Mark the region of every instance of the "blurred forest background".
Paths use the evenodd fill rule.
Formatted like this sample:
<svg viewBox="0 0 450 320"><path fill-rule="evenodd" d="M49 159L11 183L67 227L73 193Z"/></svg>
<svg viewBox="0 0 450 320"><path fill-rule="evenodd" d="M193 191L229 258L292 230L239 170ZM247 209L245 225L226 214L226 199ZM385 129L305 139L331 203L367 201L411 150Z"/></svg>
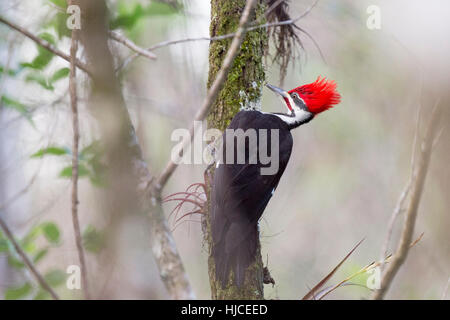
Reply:
<svg viewBox="0 0 450 320"><path fill-rule="evenodd" d="M410 164L419 106L425 121L437 100L449 102L450 41L450 3L446 1L321 1L297 23L314 38L324 57L310 38L300 33L304 49L288 68L283 87L289 89L314 81L320 74L336 81L343 100L337 107L295 131L293 153L283 178L260 223L263 261L267 261L276 286L265 286L265 298L270 299L299 299L337 264L360 239L366 239L333 278L335 283L380 257L390 217L410 174ZM80 298L81 292L64 287L67 267L78 263L71 218L71 157L72 135L67 62L37 47L35 43L0 23L0 214L10 226L40 270L63 298ZM140 214L125 216L114 227L103 209L102 162L98 153L98 129L87 106L86 74L78 72L81 141L79 213L93 296L107 299L169 299L150 251L148 219ZM125 100L151 173L161 171L175 143L169 140L175 128L187 128L206 93L209 41L194 41L167 46L154 51L157 61L140 57L125 65L119 74ZM420 242L412 248L387 297L401 299L440 299L450 276L450 168L449 112L447 107L441 123L443 130L434 151L418 215L414 238L424 233ZM208 0L185 0L177 7L154 1L108 0L112 26L145 49L162 41L209 35L210 5ZM65 28L64 0L1 0L1 15L53 43L64 52L70 51L70 35ZM210 299L206 253L199 218L190 218L174 230L175 241L197 298ZM47 298L46 294L33 287L31 277L4 238L0 238L0 298ZM184 190L189 185L203 180L204 165L181 165L167 185L163 195ZM347 286L334 291L327 299L357 299L370 297L370 290L359 286ZM366 24L370 4L381 8L381 30L369 30ZM272 93L264 88L262 103L263 111L280 111L283 107ZM118 65L132 53L127 47L111 41L111 48ZM314 1L291 1L289 12L292 17L300 16ZM267 59L267 81L278 86L280 69ZM394 228L390 251L395 248L403 219L401 214ZM365 285L367 274L352 281ZM164 204L167 215L175 204ZM115 231L105 238L108 227ZM171 228L177 226L169 219Z"/></svg>

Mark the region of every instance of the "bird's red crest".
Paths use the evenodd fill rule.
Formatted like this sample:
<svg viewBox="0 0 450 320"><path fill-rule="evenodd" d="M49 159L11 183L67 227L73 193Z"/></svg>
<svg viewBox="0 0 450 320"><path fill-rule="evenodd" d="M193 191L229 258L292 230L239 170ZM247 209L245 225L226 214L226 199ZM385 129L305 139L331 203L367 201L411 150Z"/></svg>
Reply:
<svg viewBox="0 0 450 320"><path fill-rule="evenodd" d="M317 114L331 108L335 105L339 103L341 98L340 94L336 91L336 81L328 80L319 76L315 82L301 86L289 91L289 95L296 91L304 101L308 110L312 113Z"/></svg>

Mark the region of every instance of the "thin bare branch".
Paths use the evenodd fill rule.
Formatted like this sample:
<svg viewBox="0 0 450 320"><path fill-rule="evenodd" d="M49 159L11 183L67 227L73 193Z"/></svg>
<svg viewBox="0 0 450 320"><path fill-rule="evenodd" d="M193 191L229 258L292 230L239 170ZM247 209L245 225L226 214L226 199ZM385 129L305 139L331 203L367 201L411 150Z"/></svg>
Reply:
<svg viewBox="0 0 450 320"><path fill-rule="evenodd" d="M416 177L412 186L411 192L411 196L408 207L398 248L393 256L392 262L383 273L381 281L381 288L375 291L371 298L375 300L383 299L393 280L398 271L403 264L407 257L410 247L411 240L413 235L418 209L422 194L432 153L432 148L438 129L438 125L441 115L442 109L441 104L437 104L433 109L428 127L420 149L417 167L415 174Z"/></svg>
<svg viewBox="0 0 450 320"><path fill-rule="evenodd" d="M417 112L415 132L413 141L411 159L410 165L411 169L410 176L407 183L404 188L399 198L395 208L392 214L388 225L388 229L386 237L381 251L380 260L382 261L380 265L380 271L382 272L384 268L384 257L388 255L389 245L391 239L395 222L401 211L403 210L404 204L409 193L414 180L415 180L415 172L416 154L418 141L419 137L420 125L422 109L422 104L419 104L418 112Z"/></svg>
<svg viewBox="0 0 450 320"><path fill-rule="evenodd" d="M39 169L31 178L27 185L9 199L4 202L5 203L0 204L0 212L2 211L9 206L15 201L23 195L29 191L29 190L36 180L36 179L39 174Z"/></svg>
<svg viewBox="0 0 450 320"><path fill-rule="evenodd" d="M14 236L4 220L0 216L0 228L4 234L14 246L15 250L42 288L48 292L52 297L53 299L57 300L61 299L59 297L46 281L43 276L42 276L23 250L20 245L16 240Z"/></svg>
<svg viewBox="0 0 450 320"><path fill-rule="evenodd" d="M263 17L267 18L270 14L273 11L283 2L286 0L277 0L269 6L269 7L266 11L264 15L264 16L260 17L256 22L259 23L263 18Z"/></svg>
<svg viewBox="0 0 450 320"><path fill-rule="evenodd" d="M328 281L336 272L342 265L351 255L359 246L364 240L364 238L358 242L352 249L336 266L332 271L328 274L316 285L301 299L304 300L308 300L312 298L316 299L315 298L318 292Z"/></svg>
<svg viewBox="0 0 450 320"><path fill-rule="evenodd" d="M227 39L235 37L239 30L239 28L237 32L213 37L194 37L175 40L170 40L161 42L154 45L146 49L146 51L152 51L168 46L187 42L200 41L215 41ZM305 12L295 18L277 22L267 23L245 28L242 32L247 32L255 30L264 28L268 28L280 26L290 25L294 24L309 13L315 6L319 2L316 0ZM135 59L140 55L135 53L125 59L116 71L118 71L124 68ZM311 38L312 37L303 30L300 30L303 32Z"/></svg>
<svg viewBox="0 0 450 320"><path fill-rule="evenodd" d="M109 37L113 40L122 44L126 46L137 53L139 55L145 56L146 57L150 59L157 59L156 55L149 51L140 47L137 45L131 40L126 37L125 36L113 31L109 31ZM49 1L49 5L61 12L65 13L65 9L57 5L50 2Z"/></svg>
<svg viewBox="0 0 450 320"><path fill-rule="evenodd" d="M72 161L72 199L71 206L72 220L77 250L80 263L82 283L83 285L83 291L85 299L90 299L89 289L87 277L87 270L84 251L82 243L78 211L78 206L79 202L78 197L78 174L79 168L78 159L80 134L77 98L76 73L76 55L78 48L78 33L76 29L72 30L70 57L71 62L70 67L69 88L72 114L73 136Z"/></svg>
<svg viewBox="0 0 450 320"><path fill-rule="evenodd" d="M126 199L126 204L121 207L121 200L113 200L115 205L119 206L116 211L125 215L128 209L133 211L138 209L148 214L150 221L150 246L162 281L170 297L174 299L195 299L195 295L185 270L175 242L166 220L161 204L160 193L154 191L153 178L146 163L123 97L119 82L114 72L113 58L108 46L107 13L106 1L79 0L84 14L83 27L80 32L86 58L92 68L93 78L92 85L93 89L90 99L96 106L96 112L92 114L96 117L102 135L105 139L106 153L111 160L110 167L114 168L110 176L113 181L129 183L129 190L117 189L112 185L108 189L109 195L114 196L120 191ZM110 120L120 122L120 129L113 128L111 131ZM104 101L109 103L99 103L96 101Z"/></svg>
<svg viewBox="0 0 450 320"><path fill-rule="evenodd" d="M437 145L438 144L444 130L444 127L441 127L434 140L432 144L432 149L435 149Z"/></svg>
<svg viewBox="0 0 450 320"><path fill-rule="evenodd" d="M157 59L157 56L153 53L148 50L145 49L140 47L133 42L133 41L118 33L113 31L109 31L109 36L114 40L124 45L130 49L134 51L139 55L141 55L148 58L149 59L153 60Z"/></svg>
<svg viewBox="0 0 450 320"><path fill-rule="evenodd" d="M227 77L229 71L235 58L239 52L245 34L247 30L246 28L250 14L250 13L256 2L255 0L248 0L245 7L242 15L240 19L238 30L235 34L224 60L221 68L218 72L216 77L195 117L190 129L190 138L183 141L181 150L178 156L182 156L182 152L192 141L196 129L195 124L204 120L210 108L216 99ZM156 188L160 189L164 186L178 165L171 159L166 166L162 173L157 180Z"/></svg>
<svg viewBox="0 0 450 320"><path fill-rule="evenodd" d="M49 51L60 57L64 59L70 63L70 56L63 52L45 40L38 37L27 30L19 26L3 17L0 16L0 22L6 25L24 35L38 44ZM81 61L77 59L75 62L76 66L89 74L89 71L87 65Z"/></svg>
<svg viewBox="0 0 450 320"><path fill-rule="evenodd" d="M321 59L325 62L323 63L327 63L324 55L319 45L312 35L310 34L304 29L297 26L296 25L296 29L303 33L311 40L318 51L321 57Z"/></svg>
<svg viewBox="0 0 450 320"><path fill-rule="evenodd" d="M182 266L176 247L173 243L172 234L167 224L161 204L161 190L178 166L171 160L170 160L159 178L152 182L150 186L152 197L152 224L151 241L153 254L164 284L174 298L193 299L195 295L190 286ZM245 30L251 10L256 5L256 0L248 0L240 20L238 30L230 45L222 65L201 107L198 111L195 117L196 122L204 119L222 87L234 60L239 51L245 32ZM183 142L184 147L191 143L190 138ZM195 121L191 128L191 138L195 130Z"/></svg>
<svg viewBox="0 0 450 320"><path fill-rule="evenodd" d="M387 263L391 260L392 256L393 255L389 254L380 261L378 262L373 262L367 265L361 269L349 276L335 285L327 288L316 295L319 301L320 300L321 300L330 293L336 290L336 289L349 283L349 281L359 275L367 272L377 267L380 267L382 263L383 264ZM423 232L414 242L410 244L410 248L414 247L422 238L424 234Z"/></svg>

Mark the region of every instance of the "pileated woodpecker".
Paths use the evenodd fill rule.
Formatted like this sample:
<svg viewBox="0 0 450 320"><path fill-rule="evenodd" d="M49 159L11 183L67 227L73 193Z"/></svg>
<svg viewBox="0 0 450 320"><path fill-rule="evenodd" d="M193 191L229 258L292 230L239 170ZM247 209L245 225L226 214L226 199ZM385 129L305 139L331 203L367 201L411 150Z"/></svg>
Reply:
<svg viewBox="0 0 450 320"><path fill-rule="evenodd" d="M315 82L298 87L287 92L270 84L266 86L279 95L283 103L287 109L287 113L269 113L258 111L241 111L236 114L227 129L240 129L244 131L251 129L266 129L267 135L267 150L271 150L271 144L278 143L278 153L279 164L277 172L271 175L261 175L261 169L268 165L262 163L259 155L256 162L250 161L252 149L245 140L245 163L237 163L217 162L211 193L211 230L213 243L212 252L215 263L216 277L221 283L223 287L227 285L231 269L234 275L233 281L239 288L244 283L246 270L254 260L257 247L257 240L259 236L258 222L275 190L290 158L293 142L291 130L310 121L318 114L332 107L340 102L340 96L336 89L336 83L319 77ZM236 142L231 147L229 142L237 137L228 137L234 131L226 130L223 136L223 159L226 158L227 147L236 149ZM278 139L271 133L273 129L278 129ZM257 149L261 147L259 144L261 139L258 137Z"/></svg>

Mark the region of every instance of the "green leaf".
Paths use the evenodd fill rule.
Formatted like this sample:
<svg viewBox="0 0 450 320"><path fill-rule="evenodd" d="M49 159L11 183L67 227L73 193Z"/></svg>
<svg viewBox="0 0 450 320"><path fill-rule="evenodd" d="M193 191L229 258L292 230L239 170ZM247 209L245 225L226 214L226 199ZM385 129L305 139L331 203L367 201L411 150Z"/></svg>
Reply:
<svg viewBox="0 0 450 320"><path fill-rule="evenodd" d="M133 5L135 6L130 8L126 3L119 3L119 15L114 19L110 21L110 28L113 29L120 28L124 28L129 30L133 28L139 20L145 17L157 16L162 15L169 15L174 14L178 12L175 8L166 3L152 1L150 4L144 7L139 3Z"/></svg>
<svg viewBox="0 0 450 320"><path fill-rule="evenodd" d="M34 124L29 111L25 105L5 95L1 96L1 101L4 106L15 110L21 114L34 126Z"/></svg>
<svg viewBox="0 0 450 320"><path fill-rule="evenodd" d="M25 265L22 261L16 258L12 255L8 255L8 264L12 267L17 269L21 269L26 266Z"/></svg>
<svg viewBox="0 0 450 320"><path fill-rule="evenodd" d="M49 82L46 77L39 73L34 73L34 72L28 74L25 79L26 82L34 82L40 85L45 89L53 91L54 89L53 85L50 83Z"/></svg>
<svg viewBox="0 0 450 320"><path fill-rule="evenodd" d="M53 28L57 34L58 38L60 39L64 37L70 37L71 35L71 30L67 28L66 23L68 15L64 12L57 12L52 18L48 20L44 26L45 27L49 28Z"/></svg>
<svg viewBox="0 0 450 320"><path fill-rule="evenodd" d="M100 154L100 142L101 141L97 140L95 141L83 148L80 153L80 157L81 157L90 156L88 155L94 156Z"/></svg>
<svg viewBox="0 0 450 320"><path fill-rule="evenodd" d="M70 72L70 69L68 68L62 68L58 70L57 70L51 77L49 82L53 84L55 82L68 76Z"/></svg>
<svg viewBox="0 0 450 320"><path fill-rule="evenodd" d="M23 286L16 288L8 288L5 292L5 300L17 300L25 297L30 293L32 288L30 284L31 283L26 282Z"/></svg>
<svg viewBox="0 0 450 320"><path fill-rule="evenodd" d="M42 70L46 66L47 66L52 59L54 55L54 54L49 51L45 50L47 51L42 51L34 58L32 62L28 63L21 63L21 66L38 70Z"/></svg>
<svg viewBox="0 0 450 320"><path fill-rule="evenodd" d="M42 225L42 230L45 237L50 243L54 244L58 244L60 240L60 232L58 227L55 223L51 222L47 222L43 224Z"/></svg>
<svg viewBox="0 0 450 320"><path fill-rule="evenodd" d="M89 177L90 180L92 184L98 187L105 187L106 185L106 177L107 167L103 164L95 159L88 161L92 168L92 172Z"/></svg>
<svg viewBox="0 0 450 320"><path fill-rule="evenodd" d="M26 106L15 100L11 98L4 95L2 97L2 103L3 103L7 106L12 108L23 114L26 114L28 111L26 107Z"/></svg>
<svg viewBox="0 0 450 320"><path fill-rule="evenodd" d="M106 174L107 166L102 163L101 159L103 154L103 150L101 149L101 145L98 141L94 141L89 145L83 148L80 153L79 157L83 162L89 170L89 178L92 184L99 187L105 187L105 178Z"/></svg>
<svg viewBox="0 0 450 320"><path fill-rule="evenodd" d="M54 56L54 54L46 49L38 45L38 54L33 60L31 63L22 63L21 66L39 70L41 70L46 66L47 66ZM53 45L56 45L56 41L54 37L49 33L43 33L38 36Z"/></svg>
<svg viewBox="0 0 450 320"><path fill-rule="evenodd" d="M48 252L48 248L44 248L44 249L39 250L35 255L33 258L33 262L36 263L37 263L41 260L46 256Z"/></svg>
<svg viewBox="0 0 450 320"><path fill-rule="evenodd" d="M82 237L83 247L88 251L93 253L97 253L101 251L104 247L105 241L103 232L99 232L94 226L90 225L89 224L83 232Z"/></svg>
<svg viewBox="0 0 450 320"><path fill-rule="evenodd" d="M55 269L48 272L44 275L44 278L48 284L52 287L56 287L64 283L66 278L66 273L60 270Z"/></svg>
<svg viewBox="0 0 450 320"><path fill-rule="evenodd" d="M106 187L105 177L103 175L95 174L94 174L89 177L90 181L93 185L97 187L102 188Z"/></svg>
<svg viewBox="0 0 450 320"><path fill-rule="evenodd" d="M46 32L39 34L39 37L53 45L56 45L56 40L53 35L47 32ZM42 49L47 51L46 49L42 48Z"/></svg>
<svg viewBox="0 0 450 320"><path fill-rule="evenodd" d="M9 247L8 245L8 241L6 239L0 238L0 252L7 252Z"/></svg>
<svg viewBox="0 0 450 320"><path fill-rule="evenodd" d="M46 300L50 299L51 296L50 295L46 290L40 289L39 290L36 295L35 295L33 299L36 300Z"/></svg>
<svg viewBox="0 0 450 320"><path fill-rule="evenodd" d="M65 0L48 0L48 1L61 8L66 9L67 5L67 1Z"/></svg>
<svg viewBox="0 0 450 320"><path fill-rule="evenodd" d="M39 158L44 156L45 155L53 155L57 156L66 155L70 155L71 153L70 149L69 149L66 147L62 147L50 146L52 147L43 148L39 150L35 153L30 156L32 158Z"/></svg>
<svg viewBox="0 0 450 320"><path fill-rule="evenodd" d="M8 68L7 73L10 76L14 76L18 74L20 70L20 69L15 70L9 69ZM0 65L0 73L4 73L5 72L5 68L4 67Z"/></svg>
<svg viewBox="0 0 450 320"><path fill-rule="evenodd" d="M152 1L147 7L145 11L147 16L151 16L170 15L175 14L179 11L167 3L161 2Z"/></svg>
<svg viewBox="0 0 450 320"><path fill-rule="evenodd" d="M31 243L38 237L42 230L40 225L39 225L32 227L28 232L23 238L20 242L23 247L25 247L29 245Z"/></svg>
<svg viewBox="0 0 450 320"><path fill-rule="evenodd" d="M33 253L36 249L36 245L35 243L30 241L30 242L25 243L27 244L22 245L22 249L27 253L29 254Z"/></svg>
<svg viewBox="0 0 450 320"><path fill-rule="evenodd" d="M72 166L68 166L64 168L63 168L60 173L59 176L65 178L71 178L72 176ZM84 165L80 164L79 163L78 170L78 176L80 177L89 176L89 171Z"/></svg>

